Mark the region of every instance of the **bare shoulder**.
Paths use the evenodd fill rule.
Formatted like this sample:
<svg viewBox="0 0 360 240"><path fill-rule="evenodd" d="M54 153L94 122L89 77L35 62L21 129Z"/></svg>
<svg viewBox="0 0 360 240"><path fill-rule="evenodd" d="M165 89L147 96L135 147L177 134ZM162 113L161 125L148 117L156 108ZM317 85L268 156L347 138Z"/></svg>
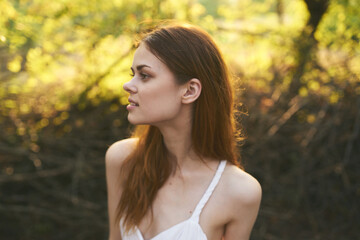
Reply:
<svg viewBox="0 0 360 240"><path fill-rule="evenodd" d="M227 221L224 240L245 239L249 239L251 232L259 211L262 193L261 187L258 181L252 176L234 165L230 165L225 168L223 175L222 196L226 201L224 211L227 216L228 222Z"/></svg>
<svg viewBox="0 0 360 240"><path fill-rule="evenodd" d="M106 165L112 167L117 167L121 166L122 163L129 155L135 148L136 144L138 140L137 138L127 138L129 139L124 139L116 142L114 143L107 149L105 157Z"/></svg>
<svg viewBox="0 0 360 240"><path fill-rule="evenodd" d="M126 139L113 143L108 149L105 156L106 168L106 177L108 197L108 206L109 224L110 234L109 239L121 239L119 226L116 222L116 212L117 206L120 200L122 191L122 186L121 181L119 177L119 171L121 168L123 162L135 148L137 141L134 137L129 139Z"/></svg>
<svg viewBox="0 0 360 240"><path fill-rule="evenodd" d="M230 205L235 205L241 208L253 208L253 210L257 212L260 204L262 195L262 191L260 183L252 176L248 173L241 169L233 165L229 165L224 172L224 193L233 204Z"/></svg>

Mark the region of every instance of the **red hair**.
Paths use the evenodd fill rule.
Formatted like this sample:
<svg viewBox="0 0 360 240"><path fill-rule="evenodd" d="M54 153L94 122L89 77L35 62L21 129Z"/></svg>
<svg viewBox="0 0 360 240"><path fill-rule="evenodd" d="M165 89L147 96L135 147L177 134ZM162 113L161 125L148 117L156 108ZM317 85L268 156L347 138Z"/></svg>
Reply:
<svg viewBox="0 0 360 240"><path fill-rule="evenodd" d="M141 42L171 70L179 84L183 84L193 78L199 79L202 85L202 92L194 104L192 132L192 146L196 154L201 158L225 159L235 165L239 166L236 144L237 133L234 118L233 94L230 79L230 75L219 50L209 34L197 27L193 26L172 25L158 28L145 35ZM138 225L149 208L152 212L152 204L158 191L163 185L173 171L176 163L169 160L160 130L153 126L138 126L133 136L139 138L136 148L125 161L122 167L120 176L123 184L123 191L117 209L117 222L122 218L126 231Z"/></svg>

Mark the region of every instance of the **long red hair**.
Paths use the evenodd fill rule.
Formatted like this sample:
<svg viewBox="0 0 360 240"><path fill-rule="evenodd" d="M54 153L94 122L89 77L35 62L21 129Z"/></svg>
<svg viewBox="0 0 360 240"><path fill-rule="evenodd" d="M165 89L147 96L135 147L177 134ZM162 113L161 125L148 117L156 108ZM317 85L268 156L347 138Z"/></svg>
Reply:
<svg viewBox="0 0 360 240"><path fill-rule="evenodd" d="M202 85L202 92L194 104L192 134L192 146L197 155L203 158L225 159L235 165L240 167L236 147L237 132L234 117L233 94L230 79L230 75L219 50L209 34L197 27L189 25L171 25L157 28L144 36L141 42L171 70L179 84L183 84L193 78L199 79ZM123 190L117 209L117 222L122 218L125 229L129 230L138 225L148 210L152 210L152 204L158 191L163 185L172 172L176 163L169 160L161 132L155 126L137 126L133 136L139 139L135 149L124 162L120 174Z"/></svg>

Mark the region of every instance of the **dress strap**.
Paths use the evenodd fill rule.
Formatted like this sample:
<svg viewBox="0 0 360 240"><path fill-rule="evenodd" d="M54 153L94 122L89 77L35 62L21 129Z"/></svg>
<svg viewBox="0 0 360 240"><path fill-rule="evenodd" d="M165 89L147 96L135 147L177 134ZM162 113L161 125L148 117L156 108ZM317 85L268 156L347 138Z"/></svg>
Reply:
<svg viewBox="0 0 360 240"><path fill-rule="evenodd" d="M218 183L223 172L225 168L227 160L222 160L219 164L216 172L211 182L206 191L197 205L191 217L193 220L194 218L196 222L199 222L199 217L201 213L204 206L205 206L213 192Z"/></svg>

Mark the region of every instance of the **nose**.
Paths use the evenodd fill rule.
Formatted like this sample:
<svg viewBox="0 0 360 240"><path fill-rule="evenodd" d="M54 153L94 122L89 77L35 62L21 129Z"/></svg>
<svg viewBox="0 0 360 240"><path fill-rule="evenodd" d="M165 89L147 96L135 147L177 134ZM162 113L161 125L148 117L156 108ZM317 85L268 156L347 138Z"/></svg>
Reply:
<svg viewBox="0 0 360 240"><path fill-rule="evenodd" d="M129 81L125 83L124 83L123 87L125 91L130 92L128 93L132 94L137 92L137 89L133 82L133 79Z"/></svg>

